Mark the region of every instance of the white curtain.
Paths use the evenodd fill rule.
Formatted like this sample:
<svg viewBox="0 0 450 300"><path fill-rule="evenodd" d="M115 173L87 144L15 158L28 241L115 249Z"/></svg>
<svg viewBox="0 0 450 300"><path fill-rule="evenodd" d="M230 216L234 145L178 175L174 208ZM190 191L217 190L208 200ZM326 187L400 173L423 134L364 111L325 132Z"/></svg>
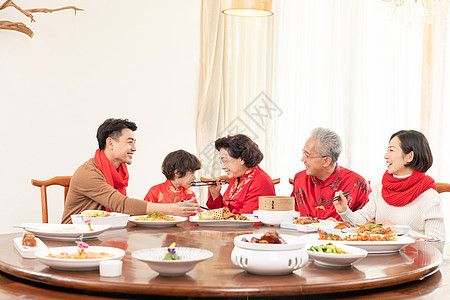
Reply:
<svg viewBox="0 0 450 300"><path fill-rule="evenodd" d="M344 146L339 163L359 173L373 183L379 181L386 168L384 158L390 134L402 129L422 130L429 138L436 160L430 174L438 181L450 181L448 158L435 155L449 147L449 136L445 137L444 128L449 128L450 122L444 115L444 106L450 102L448 89L445 88L444 79L448 81L448 70L450 63L447 49L437 41L446 38L440 34L434 37L433 63L447 67L447 76L443 76L442 69L436 70L431 80L433 95L427 98L426 107L437 112L431 112L427 118L423 113L423 100L424 66L424 25L420 22L403 23L389 18L389 9L383 1L281 0L275 2L273 100L285 113L273 122L272 164L269 169L272 175L283 179L277 193L288 195L292 189L287 180L304 168L300 160L301 150L312 129L318 126L332 128L342 137ZM442 18L439 25L439 34L448 26ZM430 130L425 130L428 123Z"/></svg>

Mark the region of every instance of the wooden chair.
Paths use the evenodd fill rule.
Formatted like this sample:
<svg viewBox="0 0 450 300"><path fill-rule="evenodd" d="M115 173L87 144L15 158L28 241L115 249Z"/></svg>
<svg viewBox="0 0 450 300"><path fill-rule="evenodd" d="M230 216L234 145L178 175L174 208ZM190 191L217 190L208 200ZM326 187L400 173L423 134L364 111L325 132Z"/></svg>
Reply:
<svg viewBox="0 0 450 300"><path fill-rule="evenodd" d="M437 190L438 193L450 192L450 184L448 183L440 183L436 182Z"/></svg>
<svg viewBox="0 0 450 300"><path fill-rule="evenodd" d="M48 212L47 197L47 193L46 189L48 186L55 185L63 186L64 188L64 203L65 203L70 183L71 177L72 176L57 176L50 179L42 181L31 179L31 183L35 186L40 187L41 195L42 222L44 223L48 223Z"/></svg>

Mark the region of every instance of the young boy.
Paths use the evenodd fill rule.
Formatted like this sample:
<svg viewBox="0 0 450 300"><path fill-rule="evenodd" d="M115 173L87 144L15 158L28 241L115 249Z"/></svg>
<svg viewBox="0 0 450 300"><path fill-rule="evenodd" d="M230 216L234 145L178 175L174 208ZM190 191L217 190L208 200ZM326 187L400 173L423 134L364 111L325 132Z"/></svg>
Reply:
<svg viewBox="0 0 450 300"><path fill-rule="evenodd" d="M178 150L168 154L165 158L162 164L162 173L166 176L167 180L163 183L151 187L144 200L156 203L177 203L181 201L186 201L194 199L194 202L197 203L194 192L189 189L192 183L195 179L195 172L201 168L201 163L195 155L183 150Z"/></svg>

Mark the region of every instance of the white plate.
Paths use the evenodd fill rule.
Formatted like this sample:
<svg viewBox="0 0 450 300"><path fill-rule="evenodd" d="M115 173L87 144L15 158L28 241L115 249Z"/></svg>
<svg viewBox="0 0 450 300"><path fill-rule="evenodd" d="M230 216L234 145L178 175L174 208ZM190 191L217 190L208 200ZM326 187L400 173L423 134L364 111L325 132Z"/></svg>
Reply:
<svg viewBox="0 0 450 300"><path fill-rule="evenodd" d="M64 259L52 258L48 257L48 254L58 254L62 252L66 252L70 254L78 252L77 246L72 246L70 247L60 247L43 250L39 251L35 253L36 257L43 263L55 269L75 271L94 270L99 267L99 262L105 260L120 260L125 255L125 251L121 249L112 247L91 246L84 251L95 252L105 252L114 255L111 257L95 259Z"/></svg>
<svg viewBox="0 0 450 300"><path fill-rule="evenodd" d="M323 220L319 220L319 223L305 224L306 225L300 224L295 224L292 222L282 222L280 225L281 228L292 229L297 230L301 232L316 232L318 228L323 226L332 228L338 224L339 223Z"/></svg>
<svg viewBox="0 0 450 300"><path fill-rule="evenodd" d="M170 221L139 221L135 220L136 218L148 216L146 215L140 215L138 216L133 216L129 218L129 222L141 226L158 228L163 227L167 227L174 226L177 224L187 221L186 217L170 215L167 215L174 218L176 218L176 220Z"/></svg>
<svg viewBox="0 0 450 300"><path fill-rule="evenodd" d="M137 250L132 253L132 257L145 262L156 272L164 276L178 276L183 275L194 268L196 264L213 256L212 251L197 248L175 247L177 253L181 258L181 260L162 260L168 248L164 247L165 248L157 248Z"/></svg>
<svg viewBox="0 0 450 300"><path fill-rule="evenodd" d="M85 224L85 221L90 219L92 225L111 225L112 230L113 229L118 228L122 228L126 226L128 222L130 215L126 214L111 212L110 211L109 216L105 217L98 216L94 217L83 216L80 214L75 215L71 215L71 219L73 224Z"/></svg>
<svg viewBox="0 0 450 300"><path fill-rule="evenodd" d="M282 234L278 235L287 243L285 244L276 244L256 243L252 243L243 241L244 238L250 241L253 237L260 238L264 235L262 234L245 234L243 235L239 235L234 238L234 245L241 248L246 249L252 250L273 251L278 251L295 250L303 248L305 245L305 240L301 237L289 235Z"/></svg>
<svg viewBox="0 0 450 300"><path fill-rule="evenodd" d="M368 252L366 250L359 248L324 240L316 243L309 244L305 247L310 258L314 259L316 264L327 266L337 267L348 266L361 259L367 256ZM338 254L330 253L316 252L309 250L311 246L318 246L326 244L330 242L340 248L344 251L349 252L348 254Z"/></svg>
<svg viewBox="0 0 450 300"><path fill-rule="evenodd" d="M36 258L35 253L40 250L45 250L48 248L47 247L39 238L35 237L36 243L37 243L36 247L32 247L24 246L22 244L23 237L16 237L18 238L14 238L14 244L15 248L23 258Z"/></svg>
<svg viewBox="0 0 450 300"><path fill-rule="evenodd" d="M200 226L230 226L237 227L250 226L255 223L259 221L258 218L257 218L252 215L248 215L244 214L249 220L200 220L199 221L198 216L190 216L189 219L190 222L198 224Z"/></svg>
<svg viewBox="0 0 450 300"><path fill-rule="evenodd" d="M308 242L319 242L326 243L330 242L338 244L350 245L366 250L369 254L380 253L389 253L396 252L406 246L415 242L416 241L411 238L400 236L397 237L397 241L342 241L318 240L318 234L309 234L304 236Z"/></svg>
<svg viewBox="0 0 450 300"><path fill-rule="evenodd" d="M111 227L111 225L91 225L93 231L89 231L88 225L66 224L37 223L25 223L20 225L21 228L23 228L27 231L31 232L37 236L43 238L51 239L68 240L73 240L78 239L82 234L84 239L88 239L97 238L98 235Z"/></svg>

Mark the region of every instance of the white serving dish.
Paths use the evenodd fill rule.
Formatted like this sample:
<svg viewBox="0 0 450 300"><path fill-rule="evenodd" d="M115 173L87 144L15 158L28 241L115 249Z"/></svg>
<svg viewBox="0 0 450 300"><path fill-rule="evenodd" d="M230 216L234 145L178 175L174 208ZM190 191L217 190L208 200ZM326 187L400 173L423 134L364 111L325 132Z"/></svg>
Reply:
<svg viewBox="0 0 450 300"><path fill-rule="evenodd" d="M330 242L325 240L320 242L306 245L306 251L311 259L314 259L315 263L321 265L325 266L338 267L349 266L358 261L366 257L368 253L366 250L359 248L355 247L332 242L335 245L340 248L344 251L349 252L348 254L338 254L330 253L316 252L309 250L311 246L318 246L326 244Z"/></svg>
<svg viewBox="0 0 450 300"><path fill-rule="evenodd" d="M390 253L397 252L406 246L415 242L412 238L400 236L397 237L397 241L342 241L318 240L318 234L309 234L304 236L308 242L320 242L324 243L331 242L336 244L340 244L354 246L366 250L369 254L373 254Z"/></svg>
<svg viewBox="0 0 450 300"><path fill-rule="evenodd" d="M80 214L72 215L71 214L71 219L73 224L85 224L86 219L87 220L91 220L90 224L95 225L111 225L111 228L122 228L126 226L128 222L128 217L129 219L130 215L126 214L111 212L110 211L109 216L105 217L97 216L84 216Z"/></svg>
<svg viewBox="0 0 450 300"><path fill-rule="evenodd" d="M167 246L162 248L156 248L137 250L132 253L132 257L145 262L149 265L151 269L163 276L180 276L190 271L195 267L197 263L201 262L213 256L212 252L208 250L196 248L176 247L176 252L181 258L181 260L162 260L167 250Z"/></svg>
<svg viewBox="0 0 450 300"><path fill-rule="evenodd" d="M189 221L197 224L200 226L222 226L241 227L250 226L255 223L259 221L258 218L255 217L251 214L243 214L250 220L199 220L199 219L198 215L192 216L189 217Z"/></svg>
<svg viewBox="0 0 450 300"><path fill-rule="evenodd" d="M231 259L233 264L245 270L250 273L260 275L281 275L288 274L300 268L306 264L308 260L308 256L304 247L306 242L303 238L294 236L279 234L286 242L286 244L263 244L251 243L242 241L243 237L249 240L253 237L261 238L262 234L247 234L235 237L234 242L235 246L231 254Z"/></svg>
<svg viewBox="0 0 450 300"><path fill-rule="evenodd" d="M74 240L79 239L82 234L84 239L88 239L97 238L99 234L111 228L111 225L91 225L93 231L90 230L88 225L68 224L37 223L25 223L20 225L20 227L32 233L36 236L43 238L51 239L66 240Z"/></svg>
<svg viewBox="0 0 450 300"><path fill-rule="evenodd" d="M177 216L173 215L169 215L167 216L172 217L176 219L177 220L167 221L142 221L136 220L136 218L148 216L146 215L139 215L137 216L128 217L130 218L128 220L132 223L139 226L150 227L156 228L167 227L175 226L177 224L187 221L187 217Z"/></svg>
<svg viewBox="0 0 450 300"><path fill-rule="evenodd" d="M299 212L298 212L294 210L282 211L273 211L257 210L253 212L253 215L257 216L260 222L267 225L279 225L283 222L293 222L295 217L299 217Z"/></svg>
<svg viewBox="0 0 450 300"><path fill-rule="evenodd" d="M122 259L125 254L124 250L117 248L111 247L91 246L84 251L97 252L104 252L109 253L114 255L111 257L95 259L66 259L52 258L48 257L48 254L58 254L62 252L66 252L70 254L78 252L77 246L72 246L70 247L60 247L52 248L45 250L37 251L35 254L38 259L43 263L55 269L65 270L72 271L76 271L93 270L98 269L100 261L109 260L118 260Z"/></svg>
<svg viewBox="0 0 450 300"><path fill-rule="evenodd" d="M37 243L36 247L32 247L24 246L22 245L22 241L23 237L16 237L18 238L14 238L14 244L15 248L23 258L36 258L35 253L38 251L47 249L47 247L39 238L35 237L36 243Z"/></svg>

